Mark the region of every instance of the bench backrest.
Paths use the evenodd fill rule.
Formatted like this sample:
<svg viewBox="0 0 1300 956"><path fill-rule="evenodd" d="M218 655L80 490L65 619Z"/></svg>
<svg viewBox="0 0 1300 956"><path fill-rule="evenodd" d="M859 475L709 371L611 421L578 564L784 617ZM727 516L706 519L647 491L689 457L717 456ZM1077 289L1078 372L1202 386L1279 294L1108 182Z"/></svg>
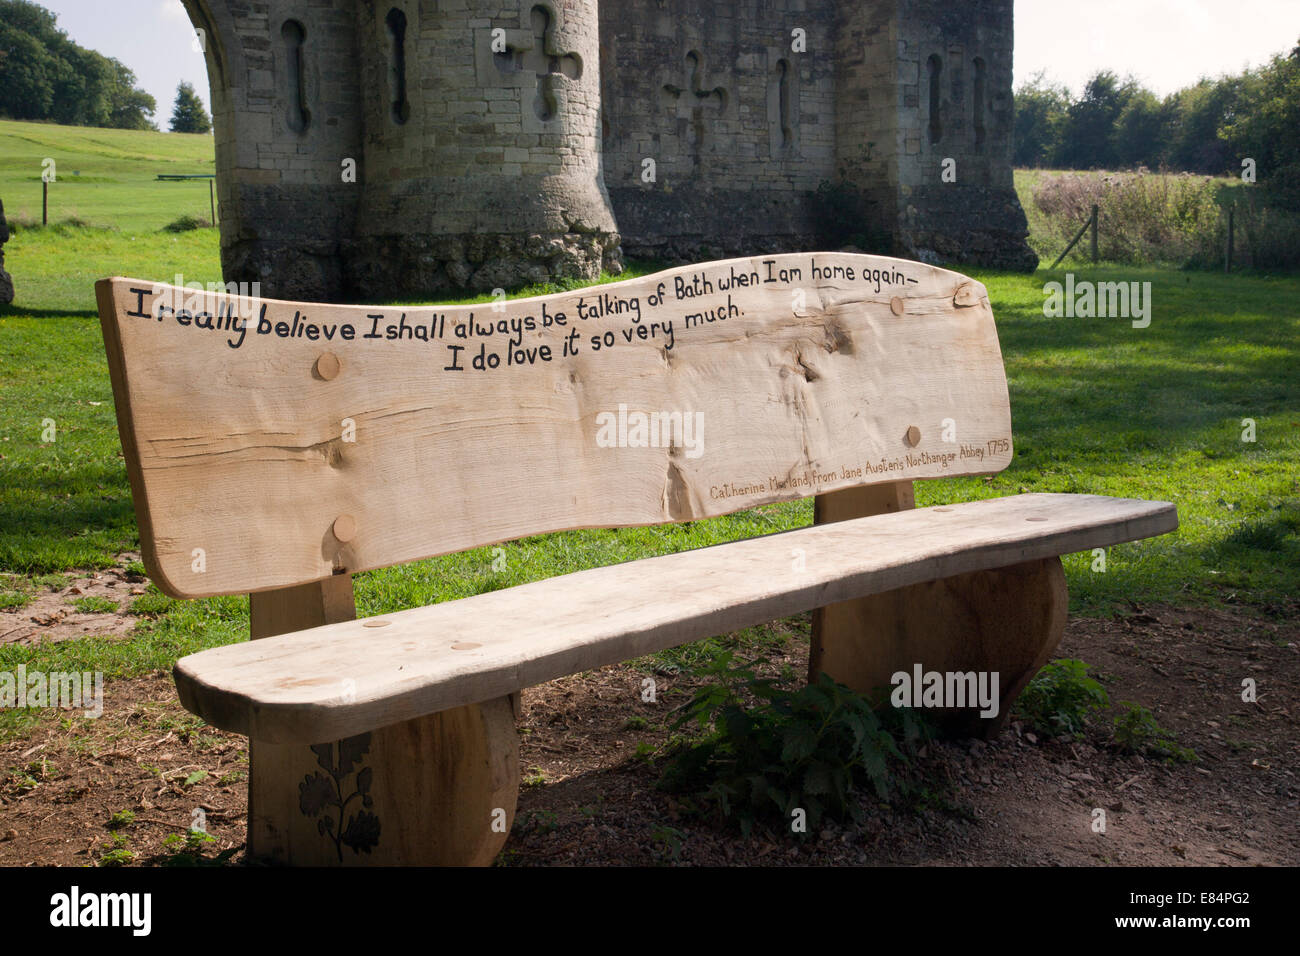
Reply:
<svg viewBox="0 0 1300 956"><path fill-rule="evenodd" d="M278 301L117 277L98 282L97 291L119 425L148 571L160 589L179 597L263 591L558 530L690 521L859 485L1000 471L1011 459L1010 413L1001 353L986 289L963 275L911 261L817 252L715 262L556 295L466 306L348 306Z"/></svg>

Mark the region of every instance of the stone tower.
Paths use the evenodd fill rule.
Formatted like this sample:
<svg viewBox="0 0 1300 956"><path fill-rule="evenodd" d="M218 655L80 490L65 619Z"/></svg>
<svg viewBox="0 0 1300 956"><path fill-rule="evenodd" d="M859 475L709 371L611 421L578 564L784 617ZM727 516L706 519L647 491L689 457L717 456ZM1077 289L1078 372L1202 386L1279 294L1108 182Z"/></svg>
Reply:
<svg viewBox="0 0 1300 956"><path fill-rule="evenodd" d="M618 237L601 173L599 145L599 30L596 0L517 4L503 17L500 4L473 0L338 0L330 5L300 0L182 0L204 41L211 85L221 212L223 270L228 280L258 280L266 294L303 299L393 298L461 288L489 289L560 276L594 278L603 266L618 269Z"/></svg>
<svg viewBox="0 0 1300 956"><path fill-rule="evenodd" d="M360 54L363 192L346 269L348 284L371 292L388 287L406 296L454 286L485 290L562 276L596 278L603 264L617 268L618 235L603 180L598 139L600 118L597 0L505 4L483 0L360 0L357 35Z"/></svg>
<svg viewBox="0 0 1300 956"><path fill-rule="evenodd" d="M216 137L223 266L227 280L259 280L266 295L312 300L417 298L619 269L621 253L672 260L853 244L918 259L1033 268L1025 220L1010 180L1012 0L728 0L333 0L183 0L206 45Z"/></svg>

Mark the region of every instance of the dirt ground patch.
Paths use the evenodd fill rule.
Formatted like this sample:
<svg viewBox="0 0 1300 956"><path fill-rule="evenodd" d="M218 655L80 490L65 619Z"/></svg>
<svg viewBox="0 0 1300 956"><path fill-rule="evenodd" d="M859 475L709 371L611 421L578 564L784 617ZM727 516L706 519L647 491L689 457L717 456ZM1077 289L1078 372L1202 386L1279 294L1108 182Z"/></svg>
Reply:
<svg viewBox="0 0 1300 956"><path fill-rule="evenodd" d="M0 644L30 644L96 636L126 637L139 621L128 613L134 598L145 595L149 581L146 577L131 570L129 566L140 561L140 554L127 552L119 556L114 567L98 571L69 572L63 575L63 585L42 587L30 601L19 608L0 611Z"/></svg>
<svg viewBox="0 0 1300 956"><path fill-rule="evenodd" d="M838 864L982 865L1300 865L1300 753L1295 722L1300 710L1300 606L1256 611L1144 607L1112 619L1071 621L1057 656L1081 658L1099 672L1113 702L1138 701L1202 759L1190 765L1120 753L1100 731L1079 742L1040 740L1015 721L994 740L931 744L922 759L927 776L946 785L947 809L895 811L872 804L861 827L825 826L810 840L756 833L749 839L685 812L682 803L654 788L657 772L645 755L667 739L665 690L691 683L685 677L657 674L661 703L642 703L640 689L647 671L626 663L527 690L520 728L523 783L515 828L499 862L509 865L703 864L707 865ZM96 721L73 715L42 718L25 736L0 744L0 865L87 865L115 859L149 865L176 861L176 841L200 816L212 840L203 850L209 859L225 849L240 863L245 835L247 748L242 738L211 729L179 707L169 675L157 674L106 686L105 715ZM793 639L772 666L806 667L807 643ZM1242 682L1249 677L1257 684L1257 702L1242 702ZM1106 810L1106 833L1092 830L1097 808Z"/></svg>

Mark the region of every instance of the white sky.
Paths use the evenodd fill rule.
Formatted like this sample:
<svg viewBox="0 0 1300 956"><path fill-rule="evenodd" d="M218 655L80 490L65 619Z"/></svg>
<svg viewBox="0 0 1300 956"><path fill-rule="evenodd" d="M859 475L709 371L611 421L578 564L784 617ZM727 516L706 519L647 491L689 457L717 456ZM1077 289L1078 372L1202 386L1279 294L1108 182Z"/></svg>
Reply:
<svg viewBox="0 0 1300 956"><path fill-rule="evenodd" d="M1289 53L1300 41L1300 0L1015 0L1015 81L1017 85L1040 70L1080 95L1086 82L1098 69L1109 69L1122 76L1131 73L1161 97L1207 76L1213 77L1264 64L1275 53Z"/></svg>
<svg viewBox="0 0 1300 956"><path fill-rule="evenodd" d="M1042 69L1077 94L1097 69L1110 69L1122 76L1132 73L1161 96L1206 76L1214 76L1265 63L1273 53L1288 52L1300 41L1300 0L1016 0L1016 84ZM209 104L206 70L202 55L191 48L192 28L179 0L37 0L58 15L59 24L77 43L121 60L135 72L141 86L159 101L155 121L165 130L179 81L189 80Z"/></svg>

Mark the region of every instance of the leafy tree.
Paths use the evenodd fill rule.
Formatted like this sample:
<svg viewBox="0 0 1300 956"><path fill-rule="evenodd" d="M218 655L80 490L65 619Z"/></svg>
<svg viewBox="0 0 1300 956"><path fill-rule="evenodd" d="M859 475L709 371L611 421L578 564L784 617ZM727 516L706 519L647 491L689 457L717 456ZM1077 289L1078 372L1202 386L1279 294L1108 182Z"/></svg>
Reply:
<svg viewBox="0 0 1300 956"><path fill-rule="evenodd" d="M1244 75L1240 77L1224 77L1214 80L1206 78L1174 95L1179 115L1178 130L1172 150L1172 165L1180 169L1217 175L1229 171L1233 165L1233 151L1228 142L1220 136L1220 131L1235 121L1246 80Z"/></svg>
<svg viewBox="0 0 1300 956"><path fill-rule="evenodd" d="M1050 164L1059 149L1061 134L1070 104L1069 90L1065 87L1048 81L1041 70L1015 91L1014 110L1014 164L1023 167L1037 167Z"/></svg>
<svg viewBox="0 0 1300 956"><path fill-rule="evenodd" d="M38 40L16 28L0 16L0 114L17 119L42 119L47 118L54 99L55 81L59 73L58 64Z"/></svg>
<svg viewBox="0 0 1300 956"><path fill-rule="evenodd" d="M0 0L0 23L7 24L16 30L43 41L61 34L56 25L56 14L28 0Z"/></svg>
<svg viewBox="0 0 1300 956"><path fill-rule="evenodd" d="M108 126L127 129L156 129L156 125L149 119L156 112L156 101L153 96L136 87L136 77L131 70L115 60L109 60L113 67L113 73L108 86L109 98Z"/></svg>
<svg viewBox="0 0 1300 956"><path fill-rule="evenodd" d="M211 122L202 102L191 84L183 81L179 84L171 120L171 132L206 133L211 130Z"/></svg>
<svg viewBox="0 0 1300 956"><path fill-rule="evenodd" d="M151 128L150 116L157 106L152 97L137 87L134 74L118 61L77 45L58 29L55 14L28 0L0 0L0 114L17 119L53 120L62 124Z"/></svg>
<svg viewBox="0 0 1300 956"><path fill-rule="evenodd" d="M1069 107L1057 160L1067 167L1084 169L1099 168L1114 168L1119 162L1118 147L1116 131L1119 118L1140 88L1131 78L1122 82L1112 71L1100 71L1091 78L1085 88L1083 97Z"/></svg>
<svg viewBox="0 0 1300 956"><path fill-rule="evenodd" d="M1290 208L1300 209L1300 126L1300 54L1300 47L1289 57L1277 56L1253 75L1242 91L1243 104L1218 131L1230 150L1234 164L1238 168L1243 158L1255 159L1260 185L1266 187L1275 200Z"/></svg>
<svg viewBox="0 0 1300 956"><path fill-rule="evenodd" d="M106 85L112 75L110 60L97 53L69 45L58 54L62 68L56 83L55 95L49 117L59 123L67 125L108 126L108 94Z"/></svg>
<svg viewBox="0 0 1300 956"><path fill-rule="evenodd" d="M1248 86L1244 94L1250 101L1247 107L1239 110L1225 122L1220 132L1223 138L1244 154L1255 158L1262 169L1271 170L1300 160L1300 57L1284 58L1278 56L1259 72L1256 82Z"/></svg>
<svg viewBox="0 0 1300 956"><path fill-rule="evenodd" d="M1273 201L1300 205L1300 49L1299 45L1288 54L1275 56L1267 65L1234 75L1203 79L1161 100L1130 77L1122 80L1109 70L1094 74L1080 99L1072 102L1068 92L1039 74L1016 90L1014 163L1021 166L1052 165L1079 168L1166 167L1214 175L1240 173L1243 158L1254 158L1261 185L1268 176ZM1298 184L1287 194L1287 183Z"/></svg>
<svg viewBox="0 0 1300 956"><path fill-rule="evenodd" d="M1132 94L1117 117L1113 139L1115 155L1120 165L1127 167L1145 166L1154 169L1166 165L1169 139L1176 124L1176 111L1170 102L1159 100L1150 90L1138 89Z"/></svg>

